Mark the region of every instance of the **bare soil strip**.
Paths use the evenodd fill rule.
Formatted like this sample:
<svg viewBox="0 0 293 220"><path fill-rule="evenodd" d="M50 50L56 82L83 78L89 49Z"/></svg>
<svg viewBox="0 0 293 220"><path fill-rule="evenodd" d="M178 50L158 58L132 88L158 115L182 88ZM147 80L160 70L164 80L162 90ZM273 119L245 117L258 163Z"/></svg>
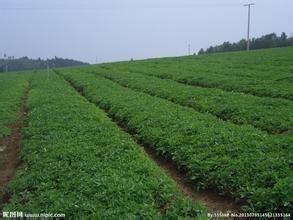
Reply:
<svg viewBox="0 0 293 220"><path fill-rule="evenodd" d="M187 180L187 173L184 169L179 169L175 162L167 158L160 155L151 147L146 145L138 140L134 136L124 124L122 124L106 112L108 116L117 126L131 137L136 143L138 145L143 149L144 153L160 167L176 184L178 188L183 194L191 199L195 202L199 202L205 205L210 213L220 212L224 213L229 212L237 213L242 212L241 204L236 203L234 199L226 196L222 196L211 190L197 191L193 185Z"/></svg>
<svg viewBox="0 0 293 220"><path fill-rule="evenodd" d="M233 199L226 196L222 196L211 190L209 191L204 191L198 192L193 185L186 180L186 172L178 168L174 162L159 155L149 146L147 146L136 139L129 129L123 124L119 123L112 115L109 115L106 109L103 109L108 116L119 128L125 132L144 150L145 154L157 164L168 176L174 180L178 188L183 194L191 199L195 202L200 202L205 205L209 212L213 213L216 212L220 212L224 213L229 212L238 213L242 211L240 204L236 203ZM70 81L67 81L80 95L84 97L90 102L85 96L82 90L77 89Z"/></svg>
<svg viewBox="0 0 293 220"><path fill-rule="evenodd" d="M195 202L199 202L203 203L207 207L208 211L212 213L217 212L224 212L222 213L231 212L238 213L242 211L239 203L238 204L231 198L218 195L216 192L210 191L204 191L198 192L195 188L186 178L186 172L182 170L178 169L178 168L174 162L163 157L159 155L152 149L148 147L142 146L147 155L159 166L165 171L165 173L173 179L182 193L190 198Z"/></svg>
<svg viewBox="0 0 293 220"><path fill-rule="evenodd" d="M14 175L18 166L19 162L17 157L19 148L21 141L22 136L21 134L21 130L23 123L24 118L27 112L25 104L27 99L28 93L28 84L25 89L24 94L22 98L21 105L18 111L19 117L15 123L11 125L11 134L8 136L0 139L0 213L5 203L7 203L9 199L8 195L5 194L4 190L6 185L11 179Z"/></svg>

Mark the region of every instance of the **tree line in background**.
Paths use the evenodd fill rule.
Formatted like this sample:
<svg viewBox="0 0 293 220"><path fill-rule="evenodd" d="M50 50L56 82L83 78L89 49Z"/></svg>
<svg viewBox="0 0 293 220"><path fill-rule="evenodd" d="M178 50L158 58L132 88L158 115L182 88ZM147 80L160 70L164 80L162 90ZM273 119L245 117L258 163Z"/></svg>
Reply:
<svg viewBox="0 0 293 220"><path fill-rule="evenodd" d="M52 68L56 67L60 67L73 66L88 64L83 62L71 59L67 59L56 57L56 56L52 59L50 59L44 60L40 58L36 59L31 59L27 57L15 58L12 56L8 56L4 54L4 58L0 58L0 72L16 71L27 70L40 69L44 69L48 67Z"/></svg>
<svg viewBox="0 0 293 220"><path fill-rule="evenodd" d="M259 38L253 38L250 42L250 48L251 50L268 48L280 47L293 46L293 37L288 38L286 34L287 33L282 32L281 36L277 36L277 34L273 33L265 35ZM203 48L198 52L199 56L201 54L207 54L211 53L224 52L239 51L246 50L247 46L247 40L243 39L236 43L224 42L223 44L215 46L211 46L205 50Z"/></svg>

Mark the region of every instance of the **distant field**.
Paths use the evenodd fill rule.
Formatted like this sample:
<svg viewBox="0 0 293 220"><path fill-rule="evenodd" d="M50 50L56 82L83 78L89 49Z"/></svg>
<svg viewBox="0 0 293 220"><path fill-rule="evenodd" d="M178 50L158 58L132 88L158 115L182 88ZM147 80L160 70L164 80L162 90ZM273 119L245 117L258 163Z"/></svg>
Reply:
<svg viewBox="0 0 293 220"><path fill-rule="evenodd" d="M185 180L194 192L222 195L216 203L221 204L226 199L233 200L235 205L248 212L279 212L288 213L292 210L293 180L292 166L293 142L293 47L284 48L197 56L177 57L113 63L58 69L21 75L20 73L0 74L0 100L4 110L0 111L0 138L9 140L11 127L16 120L24 91L28 90L22 130L22 140L20 148L20 156L21 164L15 176L9 183L5 191L9 199L5 202L3 210L20 210L33 213L65 213L68 217L80 216L136 218L141 217L200 217L205 219L206 211L212 211L209 203L182 191L181 181ZM171 164L174 170L180 173L180 181L163 169L162 163ZM150 151L163 163L153 161Z"/></svg>
<svg viewBox="0 0 293 220"><path fill-rule="evenodd" d="M282 98L292 100L293 89L291 85L293 81L293 71L292 62L293 50L291 46L287 48L282 48L252 51L250 53L242 52L225 53L209 55L158 59L153 59L134 62L122 62L114 64L106 64L101 66L105 68L117 68L121 70L126 70L132 72L141 73L165 79L169 79L186 84L202 87L211 88L219 88L226 91L240 92L257 96L264 97Z"/></svg>

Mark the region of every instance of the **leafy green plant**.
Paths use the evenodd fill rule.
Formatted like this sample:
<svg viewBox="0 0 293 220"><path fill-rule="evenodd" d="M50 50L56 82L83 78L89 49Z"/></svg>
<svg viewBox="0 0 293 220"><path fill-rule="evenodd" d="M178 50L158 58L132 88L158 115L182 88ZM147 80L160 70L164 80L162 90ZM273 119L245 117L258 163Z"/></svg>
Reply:
<svg viewBox="0 0 293 220"><path fill-rule="evenodd" d="M200 204L195 204L181 195L174 182L158 168L156 164L148 158L140 147L126 134L122 131L108 118L106 114L81 96L61 78L54 73L50 73L49 77L44 73L35 74L31 82L28 101L28 113L25 124L23 145L21 149L21 158L23 162L23 168L18 171L16 176L9 184L7 191L11 198L3 210L19 210L31 213L65 213L67 218L88 217L111 218L115 217L126 218L141 218L166 217L171 218L179 216L197 216L198 212L202 213L201 219L205 218L204 209Z"/></svg>
<svg viewBox="0 0 293 220"><path fill-rule="evenodd" d="M106 70L98 67L93 67L83 68L80 72L85 72L94 73L112 80L126 87L152 95L157 96L182 105L191 107L200 112L206 112L214 115L221 119L230 121L236 124L248 124L272 134L285 133L292 133L293 125L293 110L293 103L287 100L262 97L257 97L240 93L233 92L233 93L224 91L219 89L209 88L204 88L185 85L169 80L165 80L158 78L137 73L116 70L115 68L110 68ZM74 69L70 71L78 71L78 69Z"/></svg>
<svg viewBox="0 0 293 220"><path fill-rule="evenodd" d="M166 100L130 90L102 77L86 74L75 73L64 70L59 72L91 101L107 111L109 115L126 127L142 142L154 148L157 152L170 158L176 162L178 166L184 167L188 172L188 177L198 188L210 188L215 189L219 192L229 194L238 199L244 199L248 202L245 210L263 212L284 211L292 207L292 203L285 202L271 196L271 192L288 190L292 192L292 186L288 189L282 189L282 181L287 178L290 173L290 166L292 146L292 140L285 136L270 136L249 126L239 126L219 120L209 114L199 113L191 109L177 105ZM266 206L263 204L271 204ZM261 192L261 197L258 192Z"/></svg>
<svg viewBox="0 0 293 220"><path fill-rule="evenodd" d="M170 79L182 83L197 86L211 88L218 88L227 91L231 91L245 93L257 96L279 98L293 100L292 72L293 68L292 64L293 60L293 46L286 48L251 51L250 53L243 52L239 52L199 56L181 57L158 59L154 59L132 62L122 62L111 64L103 64L102 67L106 68L110 68L114 67L124 71L125 70L132 72L139 73L159 77L165 79Z"/></svg>

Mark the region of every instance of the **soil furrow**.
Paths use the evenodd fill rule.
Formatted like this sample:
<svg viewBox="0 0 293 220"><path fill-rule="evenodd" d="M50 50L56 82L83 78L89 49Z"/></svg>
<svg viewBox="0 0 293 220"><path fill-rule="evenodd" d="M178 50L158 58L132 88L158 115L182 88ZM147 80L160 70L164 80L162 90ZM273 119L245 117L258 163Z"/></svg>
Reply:
<svg viewBox="0 0 293 220"><path fill-rule="evenodd" d="M21 129L23 124L24 118L27 112L26 107L26 102L28 95L28 83L25 88L23 98L22 96L21 104L18 110L19 117L15 123L10 126L11 132L9 136L0 139L0 173L0 213L5 203L8 203L9 197L5 192L5 187L7 183L11 180L14 175L19 164L18 157L19 146L20 146L22 136L21 133Z"/></svg>

